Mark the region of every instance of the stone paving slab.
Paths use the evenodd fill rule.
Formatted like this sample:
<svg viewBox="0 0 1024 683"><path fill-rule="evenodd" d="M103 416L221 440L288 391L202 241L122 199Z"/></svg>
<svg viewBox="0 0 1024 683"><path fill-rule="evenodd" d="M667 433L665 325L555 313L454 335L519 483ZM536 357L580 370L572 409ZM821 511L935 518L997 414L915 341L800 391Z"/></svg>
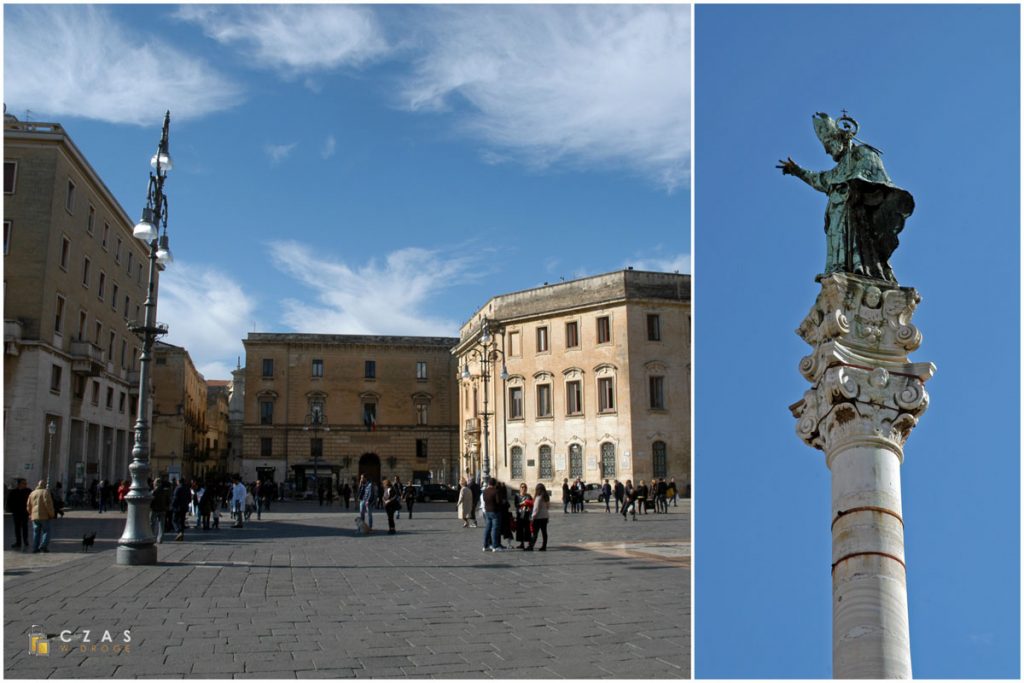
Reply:
<svg viewBox="0 0 1024 683"><path fill-rule="evenodd" d="M462 529L450 504L417 505L413 520L399 519L399 534L355 535L353 511L301 503L282 504L242 528L187 532L185 542L160 544L158 566L116 567L113 549L123 529L124 515L74 511L55 524L50 554L4 553L4 676L8 678L475 678L690 678L689 501L665 515L648 515L629 522L594 505L584 514L552 514L548 552L481 553L482 529ZM50 636L50 656L30 655L28 634L35 624ZM97 531L95 552L81 553L81 534ZM57 634L67 628L78 640L62 644ZM130 631L131 643L121 643L125 629ZM374 515L378 530L387 517ZM105 630L112 642L100 643Z"/></svg>

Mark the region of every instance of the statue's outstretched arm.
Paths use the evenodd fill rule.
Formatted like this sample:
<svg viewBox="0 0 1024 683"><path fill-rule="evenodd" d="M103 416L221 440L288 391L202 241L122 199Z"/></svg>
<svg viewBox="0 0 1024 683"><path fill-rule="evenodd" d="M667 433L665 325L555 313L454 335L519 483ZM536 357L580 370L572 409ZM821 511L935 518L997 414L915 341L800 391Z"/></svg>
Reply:
<svg viewBox="0 0 1024 683"><path fill-rule="evenodd" d="M828 193L827 183L823 179L824 172L815 172L804 169L794 162L791 158L787 157L786 161L780 160L776 168L781 168L783 175L793 175L802 180L813 188L821 192Z"/></svg>

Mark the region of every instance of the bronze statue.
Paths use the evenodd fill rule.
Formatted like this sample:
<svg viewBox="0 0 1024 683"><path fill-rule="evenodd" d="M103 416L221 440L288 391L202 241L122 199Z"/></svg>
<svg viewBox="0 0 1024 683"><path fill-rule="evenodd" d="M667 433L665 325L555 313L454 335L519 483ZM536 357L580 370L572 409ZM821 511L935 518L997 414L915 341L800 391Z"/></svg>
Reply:
<svg viewBox="0 0 1024 683"><path fill-rule="evenodd" d="M779 162L783 173L796 176L815 189L829 195L825 218L826 244L827 248L825 274L845 272L892 282L897 282L888 261L898 244L898 236L914 207L914 199L910 193L894 185L884 169L879 150L856 139L858 124L844 112L837 122L825 113L816 113L812 119L814 128L826 151L838 164L830 171L814 172L803 169L790 158Z"/></svg>

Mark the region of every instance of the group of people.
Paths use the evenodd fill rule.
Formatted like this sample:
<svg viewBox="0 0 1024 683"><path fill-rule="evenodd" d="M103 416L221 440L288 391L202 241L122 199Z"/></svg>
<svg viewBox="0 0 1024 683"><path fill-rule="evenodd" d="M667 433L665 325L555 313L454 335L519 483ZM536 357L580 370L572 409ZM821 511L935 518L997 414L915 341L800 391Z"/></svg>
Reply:
<svg viewBox="0 0 1024 683"><path fill-rule="evenodd" d="M176 532L175 541L183 541L185 530L190 527L189 517L193 518L194 528L206 531L220 528L221 511L227 510L234 521L232 528L241 528L254 512L260 520L262 512L269 509L276 492L273 483L257 481L247 487L236 474L229 480L193 481L156 479L151 486L150 521L153 533L158 543L162 543L165 529L172 529Z"/></svg>
<svg viewBox="0 0 1024 683"><path fill-rule="evenodd" d="M517 549L528 551L533 551L537 541L541 540L540 551L545 551L547 547L550 494L542 483L537 484L532 496L526 483L522 483L509 500L509 487L493 478L488 479L486 488L481 489L476 480L463 477L460 481L460 492L457 504L457 513L465 528L477 527L476 512L479 507L483 509L485 525L483 544L483 551L501 552L512 549L512 542L518 542ZM502 543L502 539L507 539L507 545Z"/></svg>
<svg viewBox="0 0 1024 683"><path fill-rule="evenodd" d="M650 508L655 513L667 513L670 501L676 508L679 494L674 477L667 481L663 478L652 479L649 485L642 479L635 487L630 479L624 484L617 479L612 483L605 479L599 494L598 501L604 503L606 512L611 512L611 501L615 500L615 512L619 513L622 508L630 506L634 515L638 511L644 515ZM562 485L563 513L586 512L584 494L587 489L586 484L579 478L571 485L566 477ZM623 511L624 518L627 513Z"/></svg>
<svg viewBox="0 0 1024 683"><path fill-rule="evenodd" d="M6 501L7 511L11 513L13 520L15 541L11 547L16 550L27 550L31 547L33 553L49 553L50 522L57 517L60 512L53 495L47 487L45 480L40 480L33 491L28 488L27 480L20 478L16 482L15 487L8 492ZM31 541L29 535L29 525L30 521L32 529Z"/></svg>
<svg viewBox="0 0 1024 683"><path fill-rule="evenodd" d="M361 474L355 488L359 514L358 518L364 524L368 532L372 531L373 523L373 509L382 509L386 513L388 521L388 535L397 533L395 521L400 519L402 504L405 504L408 518L411 520L416 497L415 488L411 485L403 485L399 477L383 479L379 487L370 479ZM345 503L347 508L348 502L346 497Z"/></svg>

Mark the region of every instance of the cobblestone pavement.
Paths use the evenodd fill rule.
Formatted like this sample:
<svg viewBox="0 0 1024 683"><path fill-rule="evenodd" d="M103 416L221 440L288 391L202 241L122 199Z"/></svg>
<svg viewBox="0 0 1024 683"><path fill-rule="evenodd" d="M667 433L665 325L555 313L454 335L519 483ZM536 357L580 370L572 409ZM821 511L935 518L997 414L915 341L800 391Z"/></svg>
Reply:
<svg viewBox="0 0 1024 683"><path fill-rule="evenodd" d="M158 566L115 567L113 549L123 528L124 515L75 510L56 523L50 554L4 553L4 673L7 678L137 677L268 678L401 677L422 678L688 678L690 674L690 629L689 500L665 515L647 515L628 522L593 503L585 514L563 514L554 501L548 552L481 553L482 528L462 529L451 504L418 504L411 520L402 515L397 536L379 532L387 517L374 514L376 532L366 538L355 535L354 512L307 503L285 503L242 528L187 532L186 542L160 544ZM29 634L35 624L51 638L49 656L30 655ZM81 534L98 531L94 553L81 552ZM57 635L67 629L78 638L65 645ZM130 643L123 644L123 631L130 630ZM113 642L102 643L105 630Z"/></svg>

